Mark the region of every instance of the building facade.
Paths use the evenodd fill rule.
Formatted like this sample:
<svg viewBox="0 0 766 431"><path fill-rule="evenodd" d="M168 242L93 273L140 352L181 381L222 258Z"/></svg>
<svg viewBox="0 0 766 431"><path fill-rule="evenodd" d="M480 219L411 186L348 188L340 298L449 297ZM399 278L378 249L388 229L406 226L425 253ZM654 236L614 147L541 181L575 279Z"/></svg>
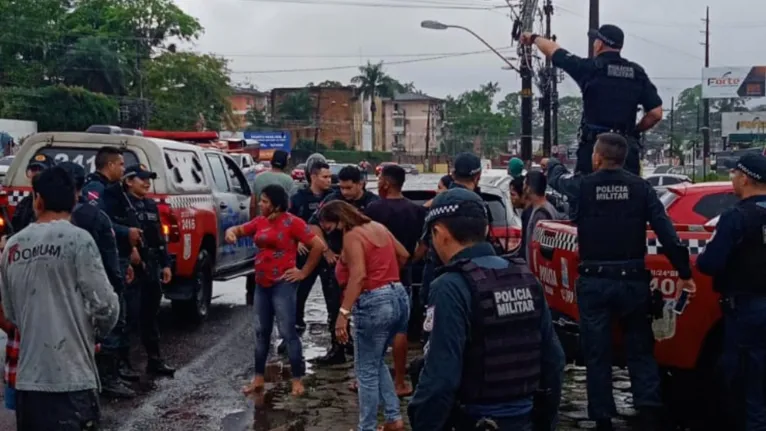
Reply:
<svg viewBox="0 0 766 431"><path fill-rule="evenodd" d="M332 87L312 87L275 88L271 92L270 114L275 123L279 123L281 128L292 132L294 149L299 141L305 140L313 141L316 133L318 142L329 147L344 145L347 149L356 147L357 136L355 124L355 111L359 105L355 87L350 86ZM284 110L280 109L280 105L288 100L291 96L305 91L308 96L308 107L292 107L294 112L293 116L298 118L288 118L283 115ZM296 97L292 102L302 98Z"/></svg>
<svg viewBox="0 0 766 431"><path fill-rule="evenodd" d="M239 129L243 129L247 127L246 114L253 109L259 110L265 113L268 120L269 108L269 93L263 92L252 88L232 87L232 94L230 97L230 101L232 108L234 120Z"/></svg>
<svg viewBox="0 0 766 431"><path fill-rule="evenodd" d="M414 93L397 93L391 98L383 101L383 135L386 151L397 152L418 155L432 154L438 151L442 138L442 128L443 124L442 115L445 101L424 94Z"/></svg>

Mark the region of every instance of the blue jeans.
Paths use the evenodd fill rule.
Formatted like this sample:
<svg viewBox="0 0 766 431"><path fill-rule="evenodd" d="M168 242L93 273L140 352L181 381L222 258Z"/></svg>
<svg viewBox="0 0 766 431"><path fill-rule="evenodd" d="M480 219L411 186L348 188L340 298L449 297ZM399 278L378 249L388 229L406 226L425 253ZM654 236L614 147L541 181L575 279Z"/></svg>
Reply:
<svg viewBox="0 0 766 431"><path fill-rule="evenodd" d="M588 406L588 412L591 420L603 420L617 415L612 390L612 320L618 320L623 333L634 404L638 408L661 406L659 373L654 354L654 337L649 316L651 297L648 281L626 281L582 276L577 279L576 288L577 298L580 315L580 332L583 352L586 366Z"/></svg>
<svg viewBox="0 0 766 431"><path fill-rule="evenodd" d="M274 321L276 319L279 333L286 343L289 360L291 368L292 378L302 378L305 374L305 365L302 354L302 345L295 326L296 322L297 283L281 281L270 287L256 286L254 292L255 354L255 375L264 375L270 347Z"/></svg>
<svg viewBox="0 0 766 431"><path fill-rule="evenodd" d="M736 296L734 307L724 307L724 347L721 360L725 378L730 394L731 403L738 411L733 412L733 417L744 418L747 431L766 431L766 354L766 331L766 297L756 297Z"/></svg>
<svg viewBox="0 0 766 431"><path fill-rule="evenodd" d="M355 372L358 382L359 422L358 431L376 430L378 408L381 401L384 405L384 417L387 424L402 419L400 405L389 369L384 360L388 349L397 333L406 327L409 316L409 299L403 285L397 283L362 293L353 308L355 368Z"/></svg>

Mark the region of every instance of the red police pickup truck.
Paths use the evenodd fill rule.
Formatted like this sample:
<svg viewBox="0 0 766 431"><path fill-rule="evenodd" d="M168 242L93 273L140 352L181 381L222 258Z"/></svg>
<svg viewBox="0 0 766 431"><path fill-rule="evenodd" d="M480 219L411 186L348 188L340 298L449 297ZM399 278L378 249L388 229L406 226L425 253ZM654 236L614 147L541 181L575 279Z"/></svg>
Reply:
<svg viewBox="0 0 766 431"><path fill-rule="evenodd" d="M656 341L655 356L662 370L664 396L674 414L685 423L709 424L720 417L719 387L717 383L715 368L721 351L722 325L718 294L713 291L711 278L693 270L693 277L697 286L697 294L684 307L679 303L678 274L665 256L661 254L661 245L650 229L647 233L647 250L646 265L651 274L650 288L661 292L664 303L661 318L655 318L652 327ZM535 227L528 263L543 287L552 312L555 327L569 359L580 360L578 320L579 316L575 293L579 259L576 227L569 222L543 221ZM692 264L711 237L713 226L675 225L679 236L689 248ZM615 331L613 359L616 365L624 365L624 355L619 334Z"/></svg>

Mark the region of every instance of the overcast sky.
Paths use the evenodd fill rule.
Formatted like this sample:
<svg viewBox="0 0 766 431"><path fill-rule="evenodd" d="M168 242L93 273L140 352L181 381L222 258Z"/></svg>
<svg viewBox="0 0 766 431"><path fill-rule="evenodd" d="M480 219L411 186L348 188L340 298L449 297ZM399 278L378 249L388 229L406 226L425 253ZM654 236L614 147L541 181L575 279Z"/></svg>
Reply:
<svg viewBox="0 0 766 431"><path fill-rule="evenodd" d="M468 33L455 29L437 31L420 28L420 21L430 19L471 28L495 47L509 47L511 24L507 9L484 10L450 9L445 7L483 7L504 5L503 0L174 0L182 9L199 19L206 31L192 49L229 57L234 83L250 82L264 91L274 87L298 86L330 79L346 83L359 71L354 67L367 61L392 63L412 61L404 64L387 64L386 72L402 82L413 81L418 88L433 96L440 97L472 89L488 81L499 82L503 92L518 91L521 82L514 72L502 70L503 62L489 52L428 61L434 55L480 51L484 47ZM671 98L685 88L699 83L704 52L702 44L706 3L700 0L605 0L601 7L601 23L618 24L626 33L624 56L642 65L653 79L668 107ZM750 0L707 0L711 10L711 66L737 66L766 65L766 20L766 2ZM553 30L562 46L579 55L587 55L588 0L553 0L556 10L553 20ZM364 3L380 5L429 5L433 9L352 6L347 3ZM563 84L561 93L572 94L578 90L571 81ZM292 69L338 68L336 70L285 72ZM515 57L515 49L504 51Z"/></svg>

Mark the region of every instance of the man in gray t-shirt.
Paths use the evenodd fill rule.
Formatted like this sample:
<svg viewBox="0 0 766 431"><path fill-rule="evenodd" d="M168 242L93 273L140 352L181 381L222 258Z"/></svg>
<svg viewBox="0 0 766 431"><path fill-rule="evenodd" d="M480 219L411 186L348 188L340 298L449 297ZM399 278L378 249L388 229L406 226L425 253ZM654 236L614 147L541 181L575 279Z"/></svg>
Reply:
<svg viewBox="0 0 766 431"><path fill-rule="evenodd" d="M547 182L545 175L542 172L534 171L528 173L525 178L524 185L524 194L528 202L529 208L531 208L531 212L526 231L522 233L525 237L525 242L526 248L530 246L533 238L535 227L539 221L560 219L560 215L553 205L549 202L546 196ZM529 253L525 254L529 259Z"/></svg>
<svg viewBox="0 0 766 431"><path fill-rule="evenodd" d="M25 430L93 430L99 419L98 394L99 382L94 355L96 340L105 335L116 325L119 312L118 299L107 277L97 246L88 232L71 224L68 218L75 203L74 184L66 171L57 166L44 171L33 180L34 209L37 221L11 238L0 256L0 297L5 315L19 330L21 341L16 383L17 395L17 428Z"/></svg>

